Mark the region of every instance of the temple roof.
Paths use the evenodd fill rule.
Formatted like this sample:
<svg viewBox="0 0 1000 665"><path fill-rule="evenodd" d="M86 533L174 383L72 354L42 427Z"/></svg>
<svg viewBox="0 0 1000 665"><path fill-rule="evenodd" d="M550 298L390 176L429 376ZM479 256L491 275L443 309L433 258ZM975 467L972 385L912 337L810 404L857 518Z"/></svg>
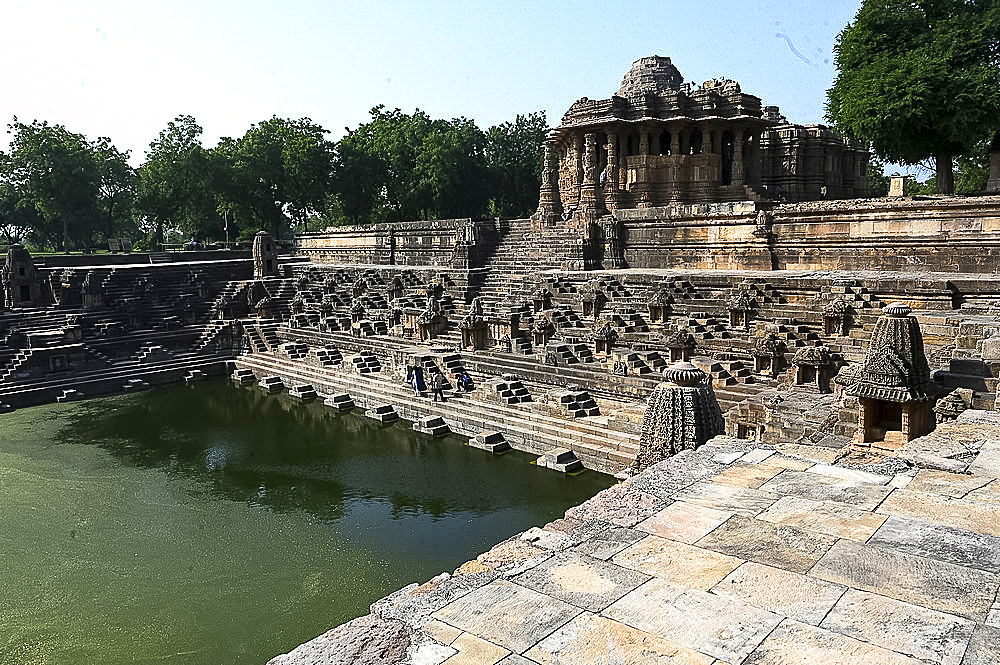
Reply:
<svg viewBox="0 0 1000 665"><path fill-rule="evenodd" d="M617 94L622 97L639 96L646 93L661 94L668 91L678 91L683 83L683 78L680 72L672 63L670 58L653 55L636 60L623 78L621 86Z"/></svg>

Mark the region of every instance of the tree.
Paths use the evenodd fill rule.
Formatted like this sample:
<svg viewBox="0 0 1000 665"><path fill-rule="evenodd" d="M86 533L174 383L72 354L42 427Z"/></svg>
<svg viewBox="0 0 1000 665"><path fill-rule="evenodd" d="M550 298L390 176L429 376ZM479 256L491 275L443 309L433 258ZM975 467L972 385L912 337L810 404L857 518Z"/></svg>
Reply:
<svg viewBox="0 0 1000 665"><path fill-rule="evenodd" d="M490 175L489 215L496 217L522 217L532 214L537 207L543 158L543 146L548 127L544 111L524 115L517 115L514 123L506 122L488 129L486 133L486 162Z"/></svg>
<svg viewBox="0 0 1000 665"><path fill-rule="evenodd" d="M844 133L871 142L874 152L887 161L914 165L932 156L935 160L937 193L953 192L952 157L969 153L976 143L1000 127L1000 5L992 0L864 0L855 20L839 34L834 52L839 73L828 93L827 117Z"/></svg>
<svg viewBox="0 0 1000 665"><path fill-rule="evenodd" d="M91 144L100 179L99 184L98 208L106 238L118 237L119 232L125 231L133 223L133 215L138 186L138 177L134 168L128 163L129 151L120 152L107 137L100 137Z"/></svg>
<svg viewBox="0 0 1000 665"><path fill-rule="evenodd" d="M339 210L350 223L364 223L448 217L470 217L483 215L486 205L485 135L471 120L460 118L449 121L432 119L419 109L409 116L398 109L386 112L382 105L371 109L372 120L347 133L337 145L333 187L339 201L329 209Z"/></svg>
<svg viewBox="0 0 1000 665"><path fill-rule="evenodd" d="M20 195L18 206L29 207L38 213L36 220L39 224L32 230L43 245L58 234L55 229L61 226L63 251L69 252L71 232L84 247L88 245L97 222L97 203L99 195L100 177L92 148L84 136L68 131L63 125L53 125L35 120L30 125L19 122L15 119L9 126L9 133L13 134L8 162L9 182Z"/></svg>
<svg viewBox="0 0 1000 665"><path fill-rule="evenodd" d="M265 227L276 237L280 237L280 229L287 218L304 229L308 220L322 209L331 190L334 151L333 144L325 138L328 131L308 118L284 119L275 117L253 126L238 140L224 138L216 149L216 174L224 179L218 182L220 189L219 209L237 216L244 229Z"/></svg>
<svg viewBox="0 0 1000 665"><path fill-rule="evenodd" d="M172 120L150 145L145 161L139 168L138 208L153 222L152 247L160 247L164 239L164 229L169 225L188 234L198 234L207 220L216 214L216 204L209 187L210 173L209 157L200 140L202 129L191 115L182 115Z"/></svg>

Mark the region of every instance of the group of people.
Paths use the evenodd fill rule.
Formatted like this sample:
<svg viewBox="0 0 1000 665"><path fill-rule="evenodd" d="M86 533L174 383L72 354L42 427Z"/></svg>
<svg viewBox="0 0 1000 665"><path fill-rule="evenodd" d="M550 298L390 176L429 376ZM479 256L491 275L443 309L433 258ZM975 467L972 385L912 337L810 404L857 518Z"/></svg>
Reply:
<svg viewBox="0 0 1000 665"><path fill-rule="evenodd" d="M420 396L427 391L428 386L425 381L423 368L418 365L408 366L407 382L413 389L415 396ZM445 402L444 390L450 385L443 372L436 371L430 376L430 388L435 402L439 400ZM473 382L467 371L455 372L454 376L457 393L471 392L473 388Z"/></svg>

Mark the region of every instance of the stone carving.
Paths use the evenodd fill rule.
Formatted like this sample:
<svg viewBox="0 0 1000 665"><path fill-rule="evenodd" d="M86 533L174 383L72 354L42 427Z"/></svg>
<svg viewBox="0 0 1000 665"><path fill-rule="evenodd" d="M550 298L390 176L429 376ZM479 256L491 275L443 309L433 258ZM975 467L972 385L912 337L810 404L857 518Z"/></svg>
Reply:
<svg viewBox="0 0 1000 665"><path fill-rule="evenodd" d="M758 306L755 298L752 292L744 289L739 289L728 299L727 306L730 311L737 312L748 312L756 310Z"/></svg>
<svg viewBox="0 0 1000 665"><path fill-rule="evenodd" d="M679 200L691 203L719 202L753 196L745 188L796 201L826 198L853 198L867 194L867 152L865 146L844 140L827 127L790 125L775 108L765 112L758 97L744 93L736 81L714 78L697 87L686 83L669 58L651 56L634 61L617 94L605 100L582 98L572 104L547 142L548 154L558 156L559 177L543 176L538 215L552 216L557 197L567 206L563 220L596 221L607 202L619 216L619 210L667 206ZM597 136L606 137L608 162L601 178L602 197L595 195ZM766 213L759 216L753 234L765 239L771 234L771 221ZM829 165L813 174L811 163L805 168L815 154Z"/></svg>
<svg viewBox="0 0 1000 665"><path fill-rule="evenodd" d="M689 362L678 362L663 371L664 381L657 386L649 398L641 429L639 453L630 471L637 474L652 465L683 450L696 448L715 436L723 433L725 428L723 417L714 391L706 381L707 375L699 368Z"/></svg>
<svg viewBox="0 0 1000 665"><path fill-rule="evenodd" d="M755 227L752 233L753 233L754 237L765 239L770 237L772 233L773 217L773 213L769 210L759 210L755 220Z"/></svg>

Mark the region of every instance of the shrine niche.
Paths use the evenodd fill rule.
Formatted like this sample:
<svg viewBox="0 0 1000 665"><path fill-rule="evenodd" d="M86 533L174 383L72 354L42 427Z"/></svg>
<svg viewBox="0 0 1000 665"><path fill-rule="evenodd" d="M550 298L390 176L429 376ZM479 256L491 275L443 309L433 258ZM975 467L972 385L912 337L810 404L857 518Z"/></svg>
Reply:
<svg viewBox="0 0 1000 665"><path fill-rule="evenodd" d="M682 328L675 331L666 337L665 344L669 352L669 358L672 363L684 361L689 361L697 345L697 340L686 328Z"/></svg>
<svg viewBox="0 0 1000 665"><path fill-rule="evenodd" d="M746 330L750 329L754 314L757 308L757 303L752 292L742 289L735 292L730 298L727 304L729 312L729 320L730 326Z"/></svg>
<svg viewBox="0 0 1000 665"><path fill-rule="evenodd" d="M770 378L776 378L783 368L784 355L786 348L784 341L772 332L767 332L756 338L752 352L754 359L754 373Z"/></svg>
<svg viewBox="0 0 1000 665"><path fill-rule="evenodd" d="M821 345L800 347L795 353L792 362L795 368L795 385L816 390L821 393L827 393L832 392L830 385L837 364L828 347Z"/></svg>
<svg viewBox="0 0 1000 665"><path fill-rule="evenodd" d="M594 351L595 355L611 355L611 352L618 338L618 332L610 323L605 322L596 329L593 336L595 347Z"/></svg>
<svg viewBox="0 0 1000 665"><path fill-rule="evenodd" d="M828 301L823 310L824 335L831 336L843 336L847 335L848 329L848 323L851 310L850 302L842 298Z"/></svg>
<svg viewBox="0 0 1000 665"><path fill-rule="evenodd" d="M665 323L669 318L672 311L673 297L670 291L665 288L658 288L647 300L647 309L650 323Z"/></svg>
<svg viewBox="0 0 1000 665"><path fill-rule="evenodd" d="M838 380L844 383L843 394L857 398L859 413L855 441L860 444L869 443L883 448L894 449L933 430L935 426L934 402L939 388L930 380L930 371L924 352L922 335L916 318L910 315L911 309L903 303L896 302L884 307L882 316L877 320L863 363L859 366L848 367Z"/></svg>

